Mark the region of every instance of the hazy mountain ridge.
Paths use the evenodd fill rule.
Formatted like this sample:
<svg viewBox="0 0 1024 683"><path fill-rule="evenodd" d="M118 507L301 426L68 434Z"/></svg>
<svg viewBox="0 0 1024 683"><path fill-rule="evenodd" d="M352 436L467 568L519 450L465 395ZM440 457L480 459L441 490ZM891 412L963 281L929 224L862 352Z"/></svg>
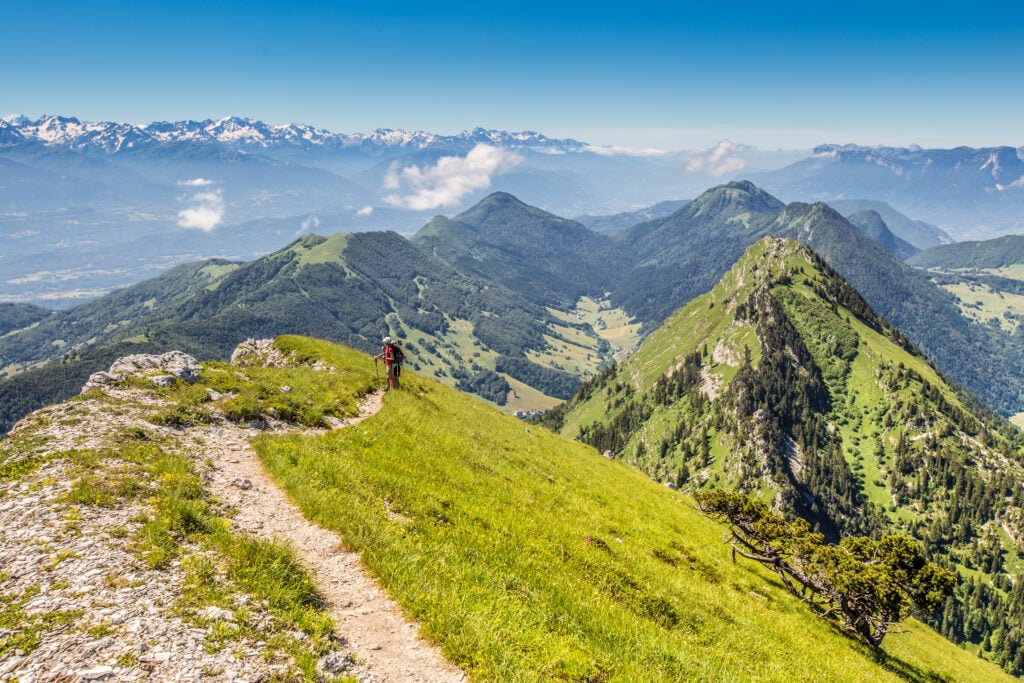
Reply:
<svg viewBox="0 0 1024 683"><path fill-rule="evenodd" d="M871 238L880 244L901 261L905 261L910 257L918 252L918 248L906 241L896 236L889 228L878 212L872 209L864 209L846 217L850 222L859 227Z"/></svg>
<svg viewBox="0 0 1024 683"><path fill-rule="evenodd" d="M690 200L666 200L649 207L636 211L623 212L608 216L581 215L574 219L596 232L609 235L614 235L641 223L647 222L671 215L688 204Z"/></svg>
<svg viewBox="0 0 1024 683"><path fill-rule="evenodd" d="M919 249L924 249L953 242L952 238L938 227L926 222L912 219L897 211L885 202L874 200L860 200L832 199L825 202L847 217L868 209L877 212L889 229L897 236Z"/></svg>
<svg viewBox="0 0 1024 683"><path fill-rule="evenodd" d="M996 236L1024 230L1024 162L1017 148L1008 147L937 149L874 147L851 145L823 145L816 148L811 156L779 170L751 175L753 180L775 194L793 200L829 200L860 198L886 201L900 211L938 225L958 239Z"/></svg>

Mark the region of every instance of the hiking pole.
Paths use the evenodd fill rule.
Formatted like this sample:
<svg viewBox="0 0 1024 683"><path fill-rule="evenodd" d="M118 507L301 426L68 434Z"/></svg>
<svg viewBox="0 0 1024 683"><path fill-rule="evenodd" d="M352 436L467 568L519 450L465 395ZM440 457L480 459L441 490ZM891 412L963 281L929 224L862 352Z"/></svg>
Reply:
<svg viewBox="0 0 1024 683"><path fill-rule="evenodd" d="M378 362L376 358L374 358L375 375L376 379L376 384L379 388L380 386L380 382Z"/></svg>

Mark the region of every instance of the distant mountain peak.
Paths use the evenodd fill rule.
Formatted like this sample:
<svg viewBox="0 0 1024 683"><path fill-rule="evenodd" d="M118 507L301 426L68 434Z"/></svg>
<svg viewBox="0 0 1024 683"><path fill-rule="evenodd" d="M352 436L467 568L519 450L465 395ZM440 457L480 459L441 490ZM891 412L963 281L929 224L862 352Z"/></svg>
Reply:
<svg viewBox="0 0 1024 683"><path fill-rule="evenodd" d="M784 208L784 204L776 198L750 181L743 180L731 182L717 186L706 191L685 208L693 217L711 212L740 212L744 210L755 211L761 213L776 213Z"/></svg>
<svg viewBox="0 0 1024 683"><path fill-rule="evenodd" d="M520 200L520 199L509 193L504 191L497 191L481 199L478 205L507 205L525 207L529 206Z"/></svg>

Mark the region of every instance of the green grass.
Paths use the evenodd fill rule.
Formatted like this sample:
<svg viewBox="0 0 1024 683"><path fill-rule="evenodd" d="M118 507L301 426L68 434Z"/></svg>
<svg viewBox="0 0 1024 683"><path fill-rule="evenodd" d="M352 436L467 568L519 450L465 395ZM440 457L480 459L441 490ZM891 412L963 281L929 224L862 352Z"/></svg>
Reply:
<svg viewBox="0 0 1024 683"><path fill-rule="evenodd" d="M1024 316L1024 296L1007 292L998 291L987 285L970 282L945 285L942 287L957 297L960 310L965 317L979 323L988 323L993 319L997 320L1001 329L1012 334L1018 326L1017 322L1006 317L1006 313L1015 316Z"/></svg>
<svg viewBox="0 0 1024 683"><path fill-rule="evenodd" d="M590 297L581 297L572 311L559 311L555 309L548 309L554 316L566 322L573 323L583 322L590 324L596 333L611 344L614 350L634 347L640 340L641 323L636 323L622 308L612 308L609 299L596 300Z"/></svg>
<svg viewBox="0 0 1024 683"><path fill-rule="evenodd" d="M476 680L826 680L1010 680L996 669L935 636L908 633L885 643L885 663L868 647L843 635L786 592L776 578L751 563L731 564L722 529L694 512L690 499L670 491L623 464L599 457L592 449L507 417L480 401L409 373L401 391L387 394L382 413L350 428L320 436L262 436L255 442L262 461L310 519L339 532L398 602L423 624L424 632Z"/></svg>
<svg viewBox="0 0 1024 683"><path fill-rule="evenodd" d="M177 385L168 396L178 404L161 412L176 415L196 410L196 406L207 400L206 387L232 397L221 405L229 420L244 421L261 419L267 416L306 426L325 426L324 417L344 418L358 414L358 400L378 385L372 359L356 351L315 339L286 336L275 341L279 349L293 356L297 364L317 358L331 368L318 371L306 367L286 368L250 367L241 372L229 363L206 363L202 385Z"/></svg>
<svg viewBox="0 0 1024 683"><path fill-rule="evenodd" d="M292 247L292 250L299 254L299 265L307 265L325 263L332 263L340 265L344 265L343 253L348 243L350 235L346 233L340 233L322 239L311 236Z"/></svg>

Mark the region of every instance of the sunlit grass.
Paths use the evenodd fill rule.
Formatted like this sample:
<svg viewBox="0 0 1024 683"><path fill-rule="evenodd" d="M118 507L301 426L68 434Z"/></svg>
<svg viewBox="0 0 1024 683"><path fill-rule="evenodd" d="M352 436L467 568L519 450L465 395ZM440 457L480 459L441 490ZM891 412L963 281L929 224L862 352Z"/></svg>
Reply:
<svg viewBox="0 0 1024 683"><path fill-rule="evenodd" d="M310 519L339 532L381 582L449 656L478 680L926 680L933 670L939 680L1000 680L1000 671L939 639L925 647L901 643L881 666L869 647L849 638L811 612L757 565L730 563L722 529L694 512L689 499L663 488L622 463L601 458L589 448L505 416L480 401L409 373L401 391L388 393L382 413L350 428L318 437L261 437L256 444L262 460Z"/></svg>

